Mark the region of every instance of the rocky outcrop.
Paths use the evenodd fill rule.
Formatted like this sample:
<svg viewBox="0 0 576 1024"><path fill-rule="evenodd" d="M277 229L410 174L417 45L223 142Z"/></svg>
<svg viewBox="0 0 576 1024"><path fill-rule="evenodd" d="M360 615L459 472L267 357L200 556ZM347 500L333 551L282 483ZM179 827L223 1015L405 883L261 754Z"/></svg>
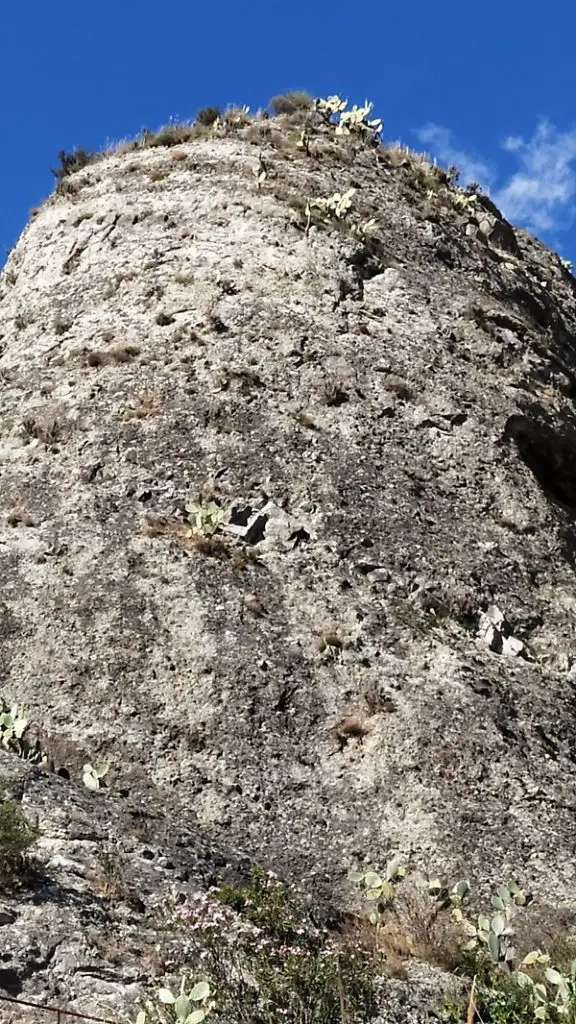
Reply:
<svg viewBox="0 0 576 1024"><path fill-rule="evenodd" d="M317 128L306 151L290 118L278 118L180 144L114 153L71 174L29 223L1 278L0 561L0 692L24 706L46 753L70 781L32 769L27 800L48 800L42 840L53 878L100 844L109 819L145 807L154 817L159 855L174 860L174 822L205 851L187 870L190 884L246 857L332 896L353 864L380 864L396 853L427 874L472 876L480 885L513 874L554 900L575 894L574 608L575 280L554 253L505 221L487 198L463 193L414 155L333 136L326 126ZM355 190L351 213L333 222L305 212L305 200ZM110 762L108 793L79 792L82 764ZM144 881L128 826L117 819L133 889L157 883ZM74 839L72 818L55 810L61 800L82 803L88 834ZM98 915L93 896L81 895L65 913ZM205 517L216 506L224 517L213 535ZM60 984L46 967L41 982L48 993ZM363 236L362 224L372 217L376 232Z"/></svg>

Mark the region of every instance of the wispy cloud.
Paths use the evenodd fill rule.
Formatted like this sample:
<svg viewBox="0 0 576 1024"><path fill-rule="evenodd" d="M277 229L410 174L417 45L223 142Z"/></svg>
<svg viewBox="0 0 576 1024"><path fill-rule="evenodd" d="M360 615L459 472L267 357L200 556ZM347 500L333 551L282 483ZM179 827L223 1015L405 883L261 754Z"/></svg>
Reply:
<svg viewBox="0 0 576 1024"><path fill-rule="evenodd" d="M484 186L489 186L496 176L492 167L482 159L473 156L454 145L453 140L453 133L447 128L433 123L429 123L423 127L417 130L416 134L420 142L429 147L433 155L445 166L457 166L460 172L460 178L463 184L475 182Z"/></svg>
<svg viewBox="0 0 576 1024"><path fill-rule="evenodd" d="M497 174L490 164L461 150L454 144L452 132L444 127L430 123L414 133L444 165L453 164L460 168L462 183L475 181L490 191L493 200L509 220L537 232L547 233L571 227L576 211L576 128L562 132L547 120L541 120L530 140L526 141L521 136L509 136L500 143L500 147L517 159L518 167L503 183L497 183Z"/></svg>
<svg viewBox="0 0 576 1024"><path fill-rule="evenodd" d="M574 202L576 198L576 130L561 132L547 121L541 121L530 141L526 142L521 138L511 137L504 140L502 147L515 155L519 162L519 168L503 186L496 191L493 198L508 219L528 226L537 231L548 231L570 226L574 216Z"/></svg>

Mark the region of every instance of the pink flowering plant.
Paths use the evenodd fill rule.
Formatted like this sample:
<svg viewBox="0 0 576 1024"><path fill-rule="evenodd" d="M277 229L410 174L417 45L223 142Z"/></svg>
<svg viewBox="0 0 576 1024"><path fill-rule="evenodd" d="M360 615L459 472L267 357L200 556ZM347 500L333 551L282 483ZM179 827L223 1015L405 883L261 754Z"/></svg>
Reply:
<svg viewBox="0 0 576 1024"><path fill-rule="evenodd" d="M236 1021L240 1024L270 1024L281 1020L291 1024L329 1024L345 1020L368 1021L376 1014L378 983L383 971L382 958L375 947L355 942L314 923L294 889L279 882L275 876L256 869L248 885L241 887L224 885L199 894L186 903L174 908L172 922L184 936L189 969L208 980L214 999L213 1017Z"/></svg>

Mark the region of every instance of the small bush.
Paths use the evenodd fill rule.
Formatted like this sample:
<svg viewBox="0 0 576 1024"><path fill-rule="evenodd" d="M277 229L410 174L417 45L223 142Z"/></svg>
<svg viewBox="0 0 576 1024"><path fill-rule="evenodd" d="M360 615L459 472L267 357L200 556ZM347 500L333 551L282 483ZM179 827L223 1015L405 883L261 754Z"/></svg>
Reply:
<svg viewBox="0 0 576 1024"><path fill-rule="evenodd" d="M214 124L217 119L221 118L221 108L217 106L212 108L211 106L200 109L196 115L195 122L198 124L208 127Z"/></svg>
<svg viewBox="0 0 576 1024"><path fill-rule="evenodd" d="M0 865L0 887L4 889L10 889L22 886L29 881L31 873L31 864L29 854L39 835L38 826L29 821L19 806L12 801L4 798L4 785L0 789Z"/></svg>
<svg viewBox="0 0 576 1024"><path fill-rule="evenodd" d="M192 970L204 972L214 992L219 1015L243 1024L267 1024L278 1019L293 1024L326 1024L346 1020L367 1021L377 1014L378 978L383 974L383 959L373 943L362 943L356 935L353 942L346 937L312 921L297 892L261 870L255 870L248 885L238 887L225 886L197 896L189 905L178 909L178 914L187 930Z"/></svg>
<svg viewBox="0 0 576 1024"><path fill-rule="evenodd" d="M170 147L188 142L195 135L194 130L194 126L190 123L170 123L165 126L155 133L147 133L146 137L143 145L153 148L164 146Z"/></svg>
<svg viewBox="0 0 576 1024"><path fill-rule="evenodd" d="M71 152L61 150L58 155L60 166L55 169L50 169L56 178L59 185L66 176L70 175L99 159L100 154L83 149L79 149Z"/></svg>
<svg viewBox="0 0 576 1024"><path fill-rule="evenodd" d="M531 1024L535 1021L534 1008L528 992L519 985L515 977L496 969L476 964L471 966L471 971L478 968L478 973L471 985L471 991L466 991L461 998L447 998L440 1007L438 1016L442 1024L462 1024L469 1021L482 1021L488 1024Z"/></svg>
<svg viewBox="0 0 576 1024"><path fill-rule="evenodd" d="M294 90L272 97L269 104L274 114L293 114L300 111L312 109L314 101L311 95L305 91Z"/></svg>

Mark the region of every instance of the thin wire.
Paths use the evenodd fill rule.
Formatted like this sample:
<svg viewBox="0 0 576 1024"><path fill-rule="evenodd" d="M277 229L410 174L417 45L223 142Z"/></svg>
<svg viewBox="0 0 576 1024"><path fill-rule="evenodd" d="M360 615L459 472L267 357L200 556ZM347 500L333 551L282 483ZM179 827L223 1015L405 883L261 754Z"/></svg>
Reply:
<svg viewBox="0 0 576 1024"><path fill-rule="evenodd" d="M44 1011L53 1012L57 1014L57 1024L61 1024L61 1014L87 1021L97 1022L97 1024L117 1024L117 1022L109 1019L92 1016L88 1014L65 1009L60 1007L38 1004L20 999L17 999L5 996L0 996L0 1001L10 1003L14 1005L29 1007Z"/></svg>

